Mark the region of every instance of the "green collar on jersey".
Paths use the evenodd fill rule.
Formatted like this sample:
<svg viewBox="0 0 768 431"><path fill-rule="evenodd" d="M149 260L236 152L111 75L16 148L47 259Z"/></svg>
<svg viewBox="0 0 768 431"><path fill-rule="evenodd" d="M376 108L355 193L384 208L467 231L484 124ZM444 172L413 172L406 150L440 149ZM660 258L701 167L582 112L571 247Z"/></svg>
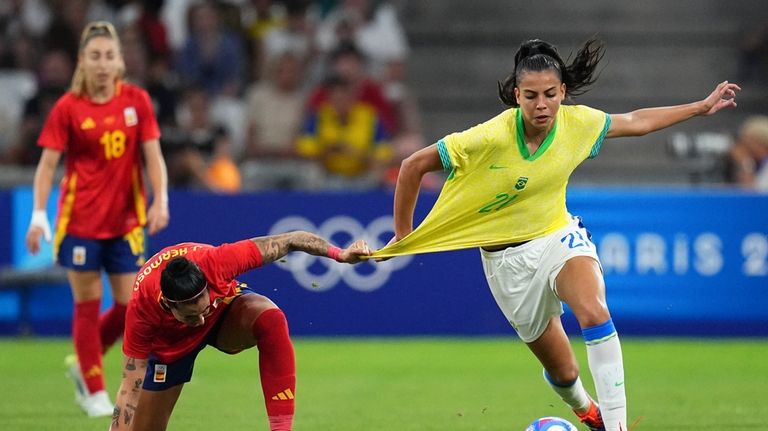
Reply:
<svg viewBox="0 0 768 431"><path fill-rule="evenodd" d="M525 160L534 161L544 153L553 142L557 128L557 122L555 117L555 122L552 128L540 146L535 153L531 156L526 144L524 132L524 123L521 109L518 107L516 111L516 132L518 149Z"/></svg>

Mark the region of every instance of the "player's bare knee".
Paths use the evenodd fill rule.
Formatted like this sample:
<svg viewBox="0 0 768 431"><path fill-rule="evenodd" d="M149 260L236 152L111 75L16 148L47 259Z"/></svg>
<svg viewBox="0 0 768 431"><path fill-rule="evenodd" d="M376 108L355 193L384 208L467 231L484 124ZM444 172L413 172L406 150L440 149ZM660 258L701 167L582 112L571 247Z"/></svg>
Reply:
<svg viewBox="0 0 768 431"><path fill-rule="evenodd" d="M586 328L599 325L604 323L610 319L610 313L606 303L597 297L592 300L585 300L581 301L577 304L569 305L578 321L581 328Z"/></svg>
<svg viewBox="0 0 768 431"><path fill-rule="evenodd" d="M583 318L578 319L580 327L583 329L589 328L601 325L610 319L610 315L606 313L605 314L601 313L597 313L589 315Z"/></svg>
<svg viewBox="0 0 768 431"><path fill-rule="evenodd" d="M258 338L256 329L259 318L266 311L277 308L275 304L267 298L261 295L251 293L237 298L230 306L226 317L222 324L218 334L216 344L219 349L228 352L234 353L254 346L258 343Z"/></svg>

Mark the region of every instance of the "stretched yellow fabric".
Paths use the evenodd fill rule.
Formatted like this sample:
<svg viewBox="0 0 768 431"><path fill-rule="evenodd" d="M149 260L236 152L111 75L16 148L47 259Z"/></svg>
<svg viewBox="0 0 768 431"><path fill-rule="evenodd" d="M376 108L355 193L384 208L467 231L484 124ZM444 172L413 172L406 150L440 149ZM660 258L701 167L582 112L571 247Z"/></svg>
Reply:
<svg viewBox="0 0 768 431"><path fill-rule="evenodd" d="M610 124L610 116L603 112L589 107L564 105L559 108L553 129L534 154L529 154L523 135L522 116L518 108L508 109L490 120L462 132L449 135L439 141L437 145L444 168L451 172L434 206L419 226L405 238L375 252L372 257L386 257L516 243L542 237L566 225L570 218L566 206L565 191L570 175L583 160L597 156Z"/></svg>

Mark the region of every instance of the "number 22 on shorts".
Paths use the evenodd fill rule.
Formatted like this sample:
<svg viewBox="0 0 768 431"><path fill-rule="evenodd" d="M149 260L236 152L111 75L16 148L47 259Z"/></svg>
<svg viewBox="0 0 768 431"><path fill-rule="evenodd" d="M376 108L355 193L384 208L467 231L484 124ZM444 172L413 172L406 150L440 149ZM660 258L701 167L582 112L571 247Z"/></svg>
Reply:
<svg viewBox="0 0 768 431"><path fill-rule="evenodd" d="M588 247L588 243L580 231L572 231L567 234L560 239L560 243L566 243L569 248L572 249L582 247Z"/></svg>

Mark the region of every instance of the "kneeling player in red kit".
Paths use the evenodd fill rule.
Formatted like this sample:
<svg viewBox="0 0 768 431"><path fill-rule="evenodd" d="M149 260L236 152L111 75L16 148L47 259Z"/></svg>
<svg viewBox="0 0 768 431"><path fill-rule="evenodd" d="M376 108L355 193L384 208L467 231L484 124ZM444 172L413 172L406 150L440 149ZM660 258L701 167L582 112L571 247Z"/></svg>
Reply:
<svg viewBox="0 0 768 431"><path fill-rule="evenodd" d="M199 352L209 344L230 355L254 346L258 347L260 377L271 431L291 430L294 413L295 379L295 359L286 319L282 311L268 298L258 294L234 278L240 274L275 261L293 251L301 251L312 255L329 257L339 262L356 263L371 253L365 241L357 241L344 250L311 233L297 231L272 236L260 237L217 246L194 243L183 243L163 249L146 262L136 277L132 296L128 305L123 349L124 353L123 377L113 414L111 430L165 430L176 402L185 383L191 380L194 363Z"/></svg>

